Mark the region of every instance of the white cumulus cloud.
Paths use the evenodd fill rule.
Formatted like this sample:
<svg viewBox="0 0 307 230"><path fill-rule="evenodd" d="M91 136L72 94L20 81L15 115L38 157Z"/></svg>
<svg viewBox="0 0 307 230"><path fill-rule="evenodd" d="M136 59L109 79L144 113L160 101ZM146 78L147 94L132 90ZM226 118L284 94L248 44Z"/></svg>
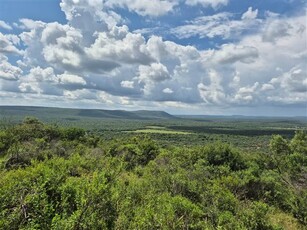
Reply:
<svg viewBox="0 0 307 230"><path fill-rule="evenodd" d="M129 88L133 89L134 87L134 82L132 81L123 81L119 84L121 84L121 87L125 88Z"/></svg>
<svg viewBox="0 0 307 230"><path fill-rule="evenodd" d="M18 41L16 41L16 36L8 34L9 35L3 34L0 31L0 54L15 54L22 55L23 53L22 51L17 48L14 44L18 43Z"/></svg>
<svg viewBox="0 0 307 230"><path fill-rule="evenodd" d="M187 0L184 2L188 5L194 6L199 4L205 7L208 7L209 6L215 9L216 9L221 6L226 6L228 4L228 0Z"/></svg>
<svg viewBox="0 0 307 230"><path fill-rule="evenodd" d="M155 17L164 15L172 11L175 6L179 4L179 1L171 0L107 0L105 5L112 8L117 7L126 8L139 14L139 15L146 16L150 16Z"/></svg>
<svg viewBox="0 0 307 230"><path fill-rule="evenodd" d="M224 44L226 45L222 45L221 49L214 52L212 57L214 61L221 64L225 64L234 63L238 61L244 63L249 63L254 62L255 59L259 56L257 48L250 46L238 46L231 44Z"/></svg>
<svg viewBox="0 0 307 230"><path fill-rule="evenodd" d="M2 28L8 30L12 30L13 29L9 24L4 21L0 20L0 28Z"/></svg>
<svg viewBox="0 0 307 230"><path fill-rule="evenodd" d="M204 108L211 107L214 112L221 108L237 108L273 105L283 106L288 104L300 106L307 101L306 94L307 81L306 70L306 20L304 15L281 16L268 11L262 18L262 10L250 7L239 14L223 12L223 7L232 1L190 0L183 1L163 0L144 1L132 0L62 0L60 5L67 19L67 23L34 21L30 19L21 19L14 26L21 34L0 33L0 102L5 102L9 96L17 103L31 101L43 104L58 103L62 105L93 106L101 105L111 108L124 106L126 108L147 108L151 106L165 108L171 107L177 109ZM159 36L144 36L136 31L132 32L126 24L127 20L116 13L126 9L137 14L152 23L159 16L181 13L177 9L185 4L186 8L200 7L200 12L205 7L212 7L219 12L215 14L196 17L169 31L169 37L176 35L177 39L170 41ZM178 39L194 37L205 42L212 41L211 48L198 48L198 46L179 44L174 42Z"/></svg>
<svg viewBox="0 0 307 230"><path fill-rule="evenodd" d="M66 71L65 73L58 75L57 74L59 84L64 85L84 85L82 86L86 85L86 81L81 77L77 75L67 73Z"/></svg>
<svg viewBox="0 0 307 230"><path fill-rule="evenodd" d="M171 32L179 38L188 38L196 36L202 38L209 38L220 37L224 39L235 37L239 37L244 32L252 31L258 28L262 21L262 20L256 18L257 14L257 10L253 11L250 7L247 12L243 13L241 20L237 19L234 19L234 14L227 12L223 12L212 15L207 16L201 16L189 21L185 24L172 29Z"/></svg>
<svg viewBox="0 0 307 230"><path fill-rule="evenodd" d="M256 9L253 11L252 7L249 7L247 11L244 13L243 14L241 18L241 19L246 20L254 19L257 18L258 13L258 9Z"/></svg>
<svg viewBox="0 0 307 230"><path fill-rule="evenodd" d="M164 90L163 88L163 93L170 94L172 94L174 91L173 90L169 88L165 88Z"/></svg>
<svg viewBox="0 0 307 230"><path fill-rule="evenodd" d="M22 75L23 71L19 67L15 66L8 62L8 58L0 53L0 79L9 80L18 80Z"/></svg>

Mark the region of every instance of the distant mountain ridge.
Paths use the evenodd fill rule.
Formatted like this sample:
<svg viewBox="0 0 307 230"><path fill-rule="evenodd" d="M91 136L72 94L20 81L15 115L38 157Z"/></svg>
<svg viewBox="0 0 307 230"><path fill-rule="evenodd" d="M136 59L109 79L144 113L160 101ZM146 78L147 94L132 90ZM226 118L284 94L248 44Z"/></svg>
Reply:
<svg viewBox="0 0 307 230"><path fill-rule="evenodd" d="M118 110L92 109L85 109L63 108L47 107L25 106L0 106L0 116L3 115L8 116L12 115L29 116L42 117L47 115L50 116L56 116L60 117L71 116L83 117L100 118L107 118L128 119L173 119L177 117L162 111L138 110L134 111Z"/></svg>

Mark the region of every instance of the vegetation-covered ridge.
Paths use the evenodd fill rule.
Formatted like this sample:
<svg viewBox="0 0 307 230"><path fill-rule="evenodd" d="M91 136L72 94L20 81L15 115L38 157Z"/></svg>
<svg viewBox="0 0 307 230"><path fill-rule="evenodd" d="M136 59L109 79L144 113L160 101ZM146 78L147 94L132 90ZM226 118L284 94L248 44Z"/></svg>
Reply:
<svg viewBox="0 0 307 230"><path fill-rule="evenodd" d="M53 116L51 117L61 116L69 118L105 118L126 119L172 119L177 118L163 111L138 110L134 111L118 110L89 109L83 109L63 108L47 107L25 106L0 106L0 112L8 116L14 116L18 115L25 116L36 116L44 118L44 117Z"/></svg>
<svg viewBox="0 0 307 230"><path fill-rule="evenodd" d="M107 141L96 135L79 128L67 128L44 124L34 118L26 118L21 124L2 126L0 132L0 229L306 229L307 221L307 133L298 130L291 140L285 139L279 135L272 136L268 153L243 151L219 142L205 145L185 148L173 146L162 147L142 133L125 139L115 139Z"/></svg>

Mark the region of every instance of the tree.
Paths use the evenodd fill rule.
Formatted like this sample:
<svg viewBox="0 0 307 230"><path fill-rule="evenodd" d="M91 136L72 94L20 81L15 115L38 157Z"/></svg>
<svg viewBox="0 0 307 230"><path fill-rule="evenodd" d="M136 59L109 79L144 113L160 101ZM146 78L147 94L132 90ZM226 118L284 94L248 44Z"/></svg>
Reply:
<svg viewBox="0 0 307 230"><path fill-rule="evenodd" d="M291 141L290 144L290 148L293 153L299 153L305 155L307 155L307 133L302 130L298 130L300 131L296 131L295 135Z"/></svg>
<svg viewBox="0 0 307 230"><path fill-rule="evenodd" d="M270 149L276 156L280 156L282 154L289 154L290 150L289 146L288 141L284 139L281 135L273 135L270 141L270 146L269 144Z"/></svg>

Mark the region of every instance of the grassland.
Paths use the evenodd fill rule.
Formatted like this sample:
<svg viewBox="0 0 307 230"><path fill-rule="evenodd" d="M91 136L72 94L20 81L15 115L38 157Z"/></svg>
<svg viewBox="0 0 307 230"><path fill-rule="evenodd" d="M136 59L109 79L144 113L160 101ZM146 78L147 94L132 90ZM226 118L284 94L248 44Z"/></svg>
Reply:
<svg viewBox="0 0 307 230"><path fill-rule="evenodd" d="M167 134L182 135L188 135L193 133L187 132L179 131L169 130L165 129L167 128L161 129L154 129L150 128L148 129L142 129L130 131L126 131L124 132L139 133L145 133L149 134L147 133L163 134Z"/></svg>

